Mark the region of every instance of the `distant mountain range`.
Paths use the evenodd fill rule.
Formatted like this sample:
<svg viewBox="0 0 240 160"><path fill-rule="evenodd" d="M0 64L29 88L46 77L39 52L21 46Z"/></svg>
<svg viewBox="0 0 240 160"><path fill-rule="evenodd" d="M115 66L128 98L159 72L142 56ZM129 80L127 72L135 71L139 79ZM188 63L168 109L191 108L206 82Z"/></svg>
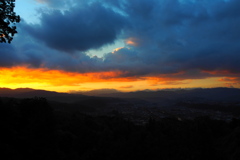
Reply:
<svg viewBox="0 0 240 160"><path fill-rule="evenodd" d="M21 98L25 98L42 97L47 98L47 99L56 101L67 102L71 102L79 100L79 99L87 97L88 96L81 95L79 94L77 95L65 93L61 93L52 91L41 90L37 90L29 88L22 88L14 89L4 88L0 88L0 97L6 97Z"/></svg>
<svg viewBox="0 0 240 160"><path fill-rule="evenodd" d="M98 96L103 97L108 97L129 98L136 98L157 100L160 99L167 99L171 100L172 99L176 100L176 99L201 100L206 99L204 100L221 101L240 101L240 89L234 88L207 88L203 89L201 88L198 88L194 89L185 89L165 90L161 90L155 91L147 90L132 92L122 92L115 90L108 90L106 89L101 92L103 90L95 90L87 92L81 92L81 94L86 95Z"/></svg>
<svg viewBox="0 0 240 160"><path fill-rule="evenodd" d="M122 92L121 92L115 89L94 89L96 90L84 91L72 91L69 93L74 94L79 94L91 96L101 96L108 95L106 96L113 94L120 93L124 93Z"/></svg>
<svg viewBox="0 0 240 160"><path fill-rule="evenodd" d="M18 98L31 97L35 96L42 97L46 97L60 95L69 95L65 93L60 93L51 91L41 90L37 90L29 88L22 88L14 89L4 88L0 88L0 96L9 97L20 97Z"/></svg>
<svg viewBox="0 0 240 160"><path fill-rule="evenodd" d="M225 102L231 101L235 101L240 102L240 89L232 88L222 88L200 89L192 89L166 90L152 91L146 90L148 91L125 92L121 92L117 90L111 89L94 90L86 92L59 93L57 92L41 90L37 90L29 88L22 88L14 89L4 88L0 88L0 97L6 97L25 98L36 97L34 96L41 97L45 97L52 100L63 101L77 101L80 99L86 98L90 96L103 97L110 97L134 99L141 99L153 101L156 101L164 99L171 100L179 100L177 99L185 100L204 101L202 100L215 101L222 101L220 102L227 101Z"/></svg>

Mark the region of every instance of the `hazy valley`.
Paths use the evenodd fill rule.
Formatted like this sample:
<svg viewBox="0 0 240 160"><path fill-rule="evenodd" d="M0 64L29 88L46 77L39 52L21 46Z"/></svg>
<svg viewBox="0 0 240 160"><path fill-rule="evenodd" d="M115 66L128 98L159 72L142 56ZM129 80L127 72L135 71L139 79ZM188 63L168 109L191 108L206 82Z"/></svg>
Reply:
<svg viewBox="0 0 240 160"><path fill-rule="evenodd" d="M75 93L60 93L41 90L35 90L26 88L12 90L3 87L0 91L0 96L4 97L25 98L42 97L46 98L49 102L50 106L54 108L55 111L76 112L92 115L108 115L110 116L119 114L126 118L139 124L143 124L151 117L155 119L159 119L169 117L176 117L180 119L192 119L201 116L208 116L214 119L225 120L229 121L233 118L239 117L240 113L240 89L226 88L201 89L179 90L142 91L130 92L121 92L114 90L99 90L87 92Z"/></svg>

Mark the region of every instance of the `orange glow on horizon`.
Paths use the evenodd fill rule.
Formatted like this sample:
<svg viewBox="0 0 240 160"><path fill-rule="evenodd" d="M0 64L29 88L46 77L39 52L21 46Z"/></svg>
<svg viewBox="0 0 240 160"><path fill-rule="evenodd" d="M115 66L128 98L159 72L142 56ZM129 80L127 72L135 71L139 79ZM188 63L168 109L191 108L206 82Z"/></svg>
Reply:
<svg viewBox="0 0 240 160"><path fill-rule="evenodd" d="M203 70L202 73L207 73L213 75L226 75L224 76L229 75L238 75L238 73L234 73L227 70L221 70L211 71Z"/></svg>
<svg viewBox="0 0 240 160"><path fill-rule="evenodd" d="M201 79L189 79L177 78L182 73L177 73L170 75L165 75L138 77L126 77L127 73L119 71L96 72L86 73L69 72L65 71L57 70L52 70L44 68L29 68L26 66L17 66L19 67L5 68L0 68L0 87L4 87L13 89L20 88L27 88L40 89L52 91L65 92L72 91L100 89L107 88L111 89L115 89L123 91L132 91L148 89L152 90L164 88L184 88L207 87L205 88L220 87L227 86L226 82L231 82L236 84L239 79L234 78L218 77L209 78ZM240 87L239 85L236 86Z"/></svg>
<svg viewBox="0 0 240 160"><path fill-rule="evenodd" d="M42 81L53 85L62 85L63 82L68 85L75 85L79 83L92 82L100 82L108 80L109 81L128 81L133 78L131 78L125 79L127 78L122 78L121 75L125 73L119 71L97 72L81 73L73 72L69 72L58 70L52 70L44 68L32 69L34 68L29 68L22 66L17 66L19 67L5 68L0 68L0 74L5 76L1 78L0 82L2 83L6 82L7 83L21 83L38 82L38 83Z"/></svg>
<svg viewBox="0 0 240 160"><path fill-rule="evenodd" d="M226 87L233 87L240 88L240 77L223 77L225 78L220 78L219 81L224 82Z"/></svg>

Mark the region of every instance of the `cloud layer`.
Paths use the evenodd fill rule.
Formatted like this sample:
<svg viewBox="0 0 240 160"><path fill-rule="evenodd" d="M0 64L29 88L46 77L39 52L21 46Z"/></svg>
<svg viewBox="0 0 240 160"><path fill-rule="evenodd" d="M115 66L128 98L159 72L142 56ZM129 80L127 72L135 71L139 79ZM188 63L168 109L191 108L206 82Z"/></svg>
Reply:
<svg viewBox="0 0 240 160"><path fill-rule="evenodd" d="M48 4L47 8L39 10L40 18L40 24L28 24L23 20L18 26L19 33L15 38L11 45L5 44L1 44L0 57L0 66L13 66L26 64L32 67L40 67L85 73L86 72L115 71L121 71L121 76L126 77L136 76L140 77L147 76L171 76L185 79L211 77L219 75L229 77L236 77L240 72L240 5L240 1L236 0L228 0L230 1L218 0L213 1L205 0L200 1L184 0L115 0L117 1L105 0L80 1L75 0L67 1L63 0L60 4L55 0L37 0L38 2ZM125 47L106 54L102 57L90 57L85 53L92 49L99 49L113 43L119 39L123 39L126 43ZM222 71L226 71L224 75L218 74Z"/></svg>

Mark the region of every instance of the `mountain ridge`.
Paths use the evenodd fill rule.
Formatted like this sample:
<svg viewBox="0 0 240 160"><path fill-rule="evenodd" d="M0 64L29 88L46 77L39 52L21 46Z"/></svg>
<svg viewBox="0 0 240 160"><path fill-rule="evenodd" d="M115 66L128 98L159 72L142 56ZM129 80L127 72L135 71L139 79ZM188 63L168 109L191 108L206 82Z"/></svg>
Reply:
<svg viewBox="0 0 240 160"><path fill-rule="evenodd" d="M52 99L62 99L60 100L69 99L74 99L78 100L78 98L87 97L106 97L123 98L127 98L147 99L151 100L152 99L158 100L159 99L169 99L167 100L175 99L173 100L180 99L188 99L192 100L197 99L208 99L214 101L240 101L240 89L236 88L204 88L190 89L168 90L149 91L142 90L144 91L126 92L121 92L117 90L111 89L95 90L87 92L63 93L53 91L39 90L28 88L20 88L14 89L4 88L0 88L0 97L6 97L25 98L29 98L37 96L38 97L44 97Z"/></svg>

